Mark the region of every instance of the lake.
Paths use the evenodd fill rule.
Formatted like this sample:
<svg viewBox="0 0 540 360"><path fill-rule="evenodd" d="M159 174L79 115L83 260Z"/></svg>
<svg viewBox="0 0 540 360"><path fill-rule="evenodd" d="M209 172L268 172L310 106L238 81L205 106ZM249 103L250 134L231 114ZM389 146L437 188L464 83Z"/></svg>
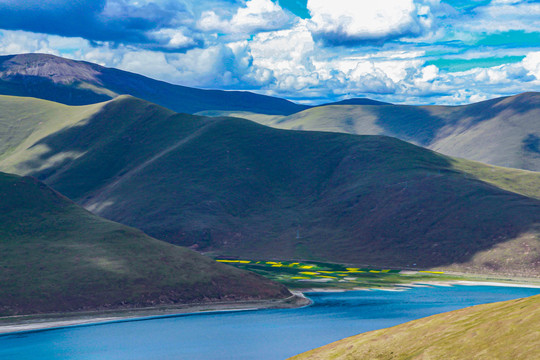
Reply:
<svg viewBox="0 0 540 360"><path fill-rule="evenodd" d="M93 325L85 325L38 331L0 335L0 359L41 359L161 359L282 359L349 336L368 331L387 327L439 313L479 304L507 300L540 294L540 288L488 286L459 286L448 287L440 286L414 288L404 291L356 291L333 293L307 293L314 302L311 306L295 309L234 311L166 316L127 321L119 321Z"/></svg>

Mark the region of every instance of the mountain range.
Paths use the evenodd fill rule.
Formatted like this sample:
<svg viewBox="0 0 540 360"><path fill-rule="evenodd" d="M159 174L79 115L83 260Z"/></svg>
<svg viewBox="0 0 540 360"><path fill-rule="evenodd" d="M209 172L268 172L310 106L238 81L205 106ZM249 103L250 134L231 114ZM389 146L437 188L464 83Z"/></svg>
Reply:
<svg viewBox="0 0 540 360"><path fill-rule="evenodd" d="M207 110L238 110L285 115L294 113L309 108L307 106L296 104L286 100L245 91L206 90L176 85L156 80L137 74L82 61L76 61L45 54L19 54L21 55L0 56L0 94L7 95L35 97L71 105L86 105L106 101L121 95L127 94L153 102L178 112L191 113Z"/></svg>
<svg viewBox="0 0 540 360"><path fill-rule="evenodd" d="M540 173L495 167L445 156L391 137L273 129L244 119L181 114L130 96L121 96L105 103L75 107L29 98L1 97L0 103L4 116L0 115L0 170L34 176L96 214L139 229L156 238L216 255L241 256L256 258L305 259L396 267L443 268L465 271L536 276L539 272Z"/></svg>
<svg viewBox="0 0 540 360"><path fill-rule="evenodd" d="M524 93L514 96L494 99L463 106L416 106L383 104L335 105L331 104L312 108L287 116L267 116L246 112L222 111L207 111L198 113L202 115L221 116L225 115L242 117L269 126L285 129L338 132L365 135L383 135L395 137L439 152L447 155L474 160L493 165L536 171L540 171L540 93Z"/></svg>
<svg viewBox="0 0 540 360"><path fill-rule="evenodd" d="M0 94L41 98L71 105L89 105L109 100L125 94L131 95L182 113L217 116L239 116L273 127L288 129L340 132L364 135L383 135L395 137L451 156L460 157L493 165L536 171L540 171L540 93L526 93L510 97L493 99L464 106L418 106L396 105L364 98L356 98L315 106L300 105L286 100L247 92L196 89L155 80L136 74L85 62L70 60L46 54L22 54L0 57Z"/></svg>

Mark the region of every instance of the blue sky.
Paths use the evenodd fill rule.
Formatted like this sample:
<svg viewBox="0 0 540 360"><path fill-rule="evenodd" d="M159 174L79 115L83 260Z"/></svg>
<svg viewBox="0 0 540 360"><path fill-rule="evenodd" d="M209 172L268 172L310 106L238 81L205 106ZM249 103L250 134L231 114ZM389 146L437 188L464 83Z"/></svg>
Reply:
<svg viewBox="0 0 540 360"><path fill-rule="evenodd" d="M170 82L194 87L248 90L307 103L316 103L353 97L365 97L397 103L420 104L461 104L528 91L540 91L540 1L510 0L196 0L0 0L0 55L33 52L49 53L135 72Z"/></svg>

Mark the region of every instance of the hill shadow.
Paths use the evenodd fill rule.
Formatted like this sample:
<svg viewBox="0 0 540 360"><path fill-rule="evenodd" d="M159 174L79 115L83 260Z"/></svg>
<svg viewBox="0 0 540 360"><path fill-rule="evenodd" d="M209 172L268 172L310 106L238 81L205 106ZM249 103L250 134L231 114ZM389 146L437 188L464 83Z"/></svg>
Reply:
<svg viewBox="0 0 540 360"><path fill-rule="evenodd" d="M110 100L110 96L99 94L89 89L77 88L80 83L76 82L71 84L60 84L48 79L38 76L22 75L16 75L6 80L4 79L0 80L0 94L5 95L28 97L32 97L56 102L68 105L84 105L93 104Z"/></svg>
<svg viewBox="0 0 540 360"><path fill-rule="evenodd" d="M69 128L43 139L38 144L46 146L50 151L32 163L37 166L49 157L68 151L80 151L83 155L35 175L69 197L80 202L99 195L102 189L109 189L102 201L113 201L100 215L136 227L157 238L181 245L198 246L200 250L243 256L299 258L298 249L319 259L360 264L376 264L399 267L415 264L422 267L439 267L475 262L475 255L517 238L528 232L537 232L536 226L540 223L540 201L506 191L463 174L453 168L449 158L399 140L383 136L360 136L347 134L277 130L240 119L214 119L171 113L135 99L111 103L83 125ZM214 124L155 160L150 165L111 188L131 170L196 132L202 125ZM524 267L533 268L538 264L504 265L504 254L500 254L501 271L521 271ZM295 237L299 226L303 232L301 240Z"/></svg>

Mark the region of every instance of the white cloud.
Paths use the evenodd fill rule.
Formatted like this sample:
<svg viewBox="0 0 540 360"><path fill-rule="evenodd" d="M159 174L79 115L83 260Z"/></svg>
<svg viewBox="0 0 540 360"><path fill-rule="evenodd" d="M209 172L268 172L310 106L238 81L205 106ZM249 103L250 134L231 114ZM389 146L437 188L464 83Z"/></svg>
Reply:
<svg viewBox="0 0 540 360"><path fill-rule="evenodd" d="M531 32L536 31L540 31L540 4L536 3L520 3L492 2L491 4L477 8L473 16L461 19L456 26L470 31L475 31L487 33L494 32L501 32L515 30L521 30Z"/></svg>
<svg viewBox="0 0 540 360"><path fill-rule="evenodd" d="M435 80L439 75L439 70L436 66L432 65L429 65L422 68L422 81L427 82L429 82Z"/></svg>
<svg viewBox="0 0 540 360"><path fill-rule="evenodd" d="M90 62L95 63L102 66L113 67L118 67L119 63L121 59L117 54L107 47L98 47L94 48L91 48L84 51L79 50L77 53L77 59L79 59Z"/></svg>
<svg viewBox="0 0 540 360"><path fill-rule="evenodd" d="M252 39L249 44L253 60L253 65L259 68L265 68L271 70L275 77L274 88L287 93L292 93L296 91L303 91L319 84L320 76L314 69L313 61L314 53L317 50L311 34L307 29L305 21L299 21L296 26L292 29L259 34Z"/></svg>
<svg viewBox="0 0 540 360"><path fill-rule="evenodd" d="M181 53L140 50L127 45L113 46L106 42L96 44L80 38L70 38L17 31L0 31L0 53L46 52L77 59L85 60L138 73L177 84L205 88L246 89L296 100L325 101L351 96L365 96L389 102L456 104L527 91L538 91L540 87L540 49L532 44L530 48L490 50L490 56L527 55L521 62L459 72L449 72L425 63L426 52L452 54L459 58L481 58L486 56L483 48L475 48L468 51L450 44L428 45L389 43L379 46L337 47L324 46L313 37L311 20L297 19L292 27L284 30L259 32L250 38L238 41L216 36L213 43L205 48L195 48ZM154 32L156 39L172 49L190 45L193 40L188 28L181 26ZM228 14L215 15L229 26L240 11L234 10ZM237 22L253 26L257 22Z"/></svg>
<svg viewBox="0 0 540 360"><path fill-rule="evenodd" d="M276 71L291 71L306 70L306 64L310 64L309 57L315 48L315 44L310 33L306 28L304 23L296 26L294 29L277 31L269 33L262 33L253 38L250 45L256 64L263 67L272 68Z"/></svg>
<svg viewBox="0 0 540 360"><path fill-rule="evenodd" d="M157 79L168 81L173 81L179 78L178 70L168 62L165 54L153 51L127 51L122 55L121 60L118 65L120 69L137 73L141 73L147 76Z"/></svg>
<svg viewBox="0 0 540 360"><path fill-rule="evenodd" d="M536 52L530 52L522 61L523 68L527 70L528 74L533 75L536 79L536 80L540 81L540 51Z"/></svg>
<svg viewBox="0 0 540 360"><path fill-rule="evenodd" d="M432 19L430 7L438 1L425 1L415 2L411 0L380 0L370 1L348 0L308 0L307 6L311 14L310 29L319 37L327 42L337 44L358 41L375 41L398 37L419 35L432 26Z"/></svg>
<svg viewBox="0 0 540 360"><path fill-rule="evenodd" d="M10 31L2 30L0 33L0 54L4 55L8 55L33 52L40 53L44 53L56 55L60 54L55 48L50 46L50 40L54 41L56 39L50 39L48 35L30 33L22 31Z"/></svg>
<svg viewBox="0 0 540 360"><path fill-rule="evenodd" d="M169 63L178 70L178 82L184 85L208 88L221 88L250 89L263 87L269 84L274 80L272 70L253 64L253 58L247 41L241 41L223 45L225 44L221 44L204 49L193 49L188 51L184 54L179 54L171 55Z"/></svg>
<svg viewBox="0 0 540 360"><path fill-rule="evenodd" d="M229 34L235 34L240 33L249 34L255 32L281 29L291 23L292 19L291 15L287 13L277 4L269 0L248 0L244 6L237 9L236 13L231 16L220 16L215 11L211 10L203 12L198 22L198 28L203 31L209 32L214 31Z"/></svg>
<svg viewBox="0 0 540 360"><path fill-rule="evenodd" d="M159 43L166 49L181 49L189 47L196 45L196 41L192 38L185 34L185 29L178 29L168 28L148 33L149 37L155 39Z"/></svg>

